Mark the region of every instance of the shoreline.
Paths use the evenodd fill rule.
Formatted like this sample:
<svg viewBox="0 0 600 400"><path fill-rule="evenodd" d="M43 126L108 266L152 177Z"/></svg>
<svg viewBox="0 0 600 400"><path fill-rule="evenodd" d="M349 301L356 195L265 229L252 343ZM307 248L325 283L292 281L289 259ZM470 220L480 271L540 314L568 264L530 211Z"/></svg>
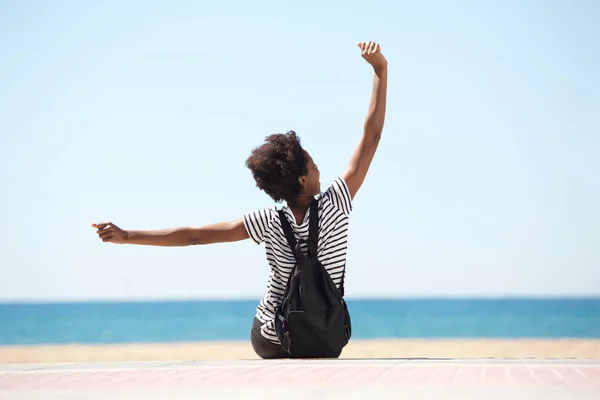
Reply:
<svg viewBox="0 0 600 400"><path fill-rule="evenodd" d="M361 339L351 340L344 350L340 358L595 358L600 359L600 338L594 339L467 339ZM29 363L94 362L154 361L197 360L225 360L258 359L249 341L149 343L113 344L8 345L0 345L0 364Z"/></svg>

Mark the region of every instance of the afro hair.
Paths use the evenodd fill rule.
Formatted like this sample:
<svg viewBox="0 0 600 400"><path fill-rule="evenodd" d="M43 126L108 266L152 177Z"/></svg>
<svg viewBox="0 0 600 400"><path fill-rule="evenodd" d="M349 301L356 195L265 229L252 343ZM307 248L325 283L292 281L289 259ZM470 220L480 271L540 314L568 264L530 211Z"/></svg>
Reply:
<svg viewBox="0 0 600 400"><path fill-rule="evenodd" d="M265 138L265 143L254 149L245 164L251 171L257 187L265 192L276 202L289 201L297 197L302 190L298 178L307 174L307 156L300 143L300 139L294 131L289 131L284 134L274 134Z"/></svg>

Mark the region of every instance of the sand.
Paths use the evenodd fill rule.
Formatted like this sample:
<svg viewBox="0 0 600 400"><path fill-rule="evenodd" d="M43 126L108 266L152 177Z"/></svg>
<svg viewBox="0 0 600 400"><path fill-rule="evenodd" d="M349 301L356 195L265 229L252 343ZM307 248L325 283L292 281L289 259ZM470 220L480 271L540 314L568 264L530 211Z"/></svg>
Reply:
<svg viewBox="0 0 600 400"><path fill-rule="evenodd" d="M581 340L577 339L553 340L528 339L520 340L461 340L352 340L342 354L341 358L472 358L476 357L519 358L600 358L600 339ZM34 346L0 346L0 363L44 363L67 362L136 361L213 360L257 359L249 342L201 342L199 343L178 343L99 345L56 345Z"/></svg>

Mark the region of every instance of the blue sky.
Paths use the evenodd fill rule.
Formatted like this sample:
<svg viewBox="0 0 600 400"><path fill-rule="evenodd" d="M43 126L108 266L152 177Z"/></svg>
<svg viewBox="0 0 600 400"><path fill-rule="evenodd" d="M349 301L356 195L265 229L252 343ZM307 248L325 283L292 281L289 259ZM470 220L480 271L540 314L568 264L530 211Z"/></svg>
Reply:
<svg viewBox="0 0 600 400"><path fill-rule="evenodd" d="M351 222L347 283L347 297L600 295L600 24L600 5L593 1L482 1L260 2L127 1L84 2L0 1L0 222L0 300L159 299L257 297L265 293L268 271L263 248L248 242L188 248L157 248L103 244L89 224L109 220L124 228L147 229L200 225L239 218L243 213L273 205L269 197L257 190L243 161L267 134L295 129L319 166L323 189L343 171L361 132L371 89L372 74L356 47L357 40L378 40L389 62L388 114L383 139L365 184L355 200Z"/></svg>

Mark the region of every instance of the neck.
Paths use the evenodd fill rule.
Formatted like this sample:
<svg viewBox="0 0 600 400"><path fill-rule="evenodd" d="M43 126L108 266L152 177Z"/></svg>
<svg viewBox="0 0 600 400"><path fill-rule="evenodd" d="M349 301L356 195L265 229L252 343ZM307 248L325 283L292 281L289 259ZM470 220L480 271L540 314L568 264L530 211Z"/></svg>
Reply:
<svg viewBox="0 0 600 400"><path fill-rule="evenodd" d="M302 194L292 200L287 202L288 206L294 211L299 211L303 213L304 212L309 208L311 203L314 198L313 196L308 195L304 195Z"/></svg>

